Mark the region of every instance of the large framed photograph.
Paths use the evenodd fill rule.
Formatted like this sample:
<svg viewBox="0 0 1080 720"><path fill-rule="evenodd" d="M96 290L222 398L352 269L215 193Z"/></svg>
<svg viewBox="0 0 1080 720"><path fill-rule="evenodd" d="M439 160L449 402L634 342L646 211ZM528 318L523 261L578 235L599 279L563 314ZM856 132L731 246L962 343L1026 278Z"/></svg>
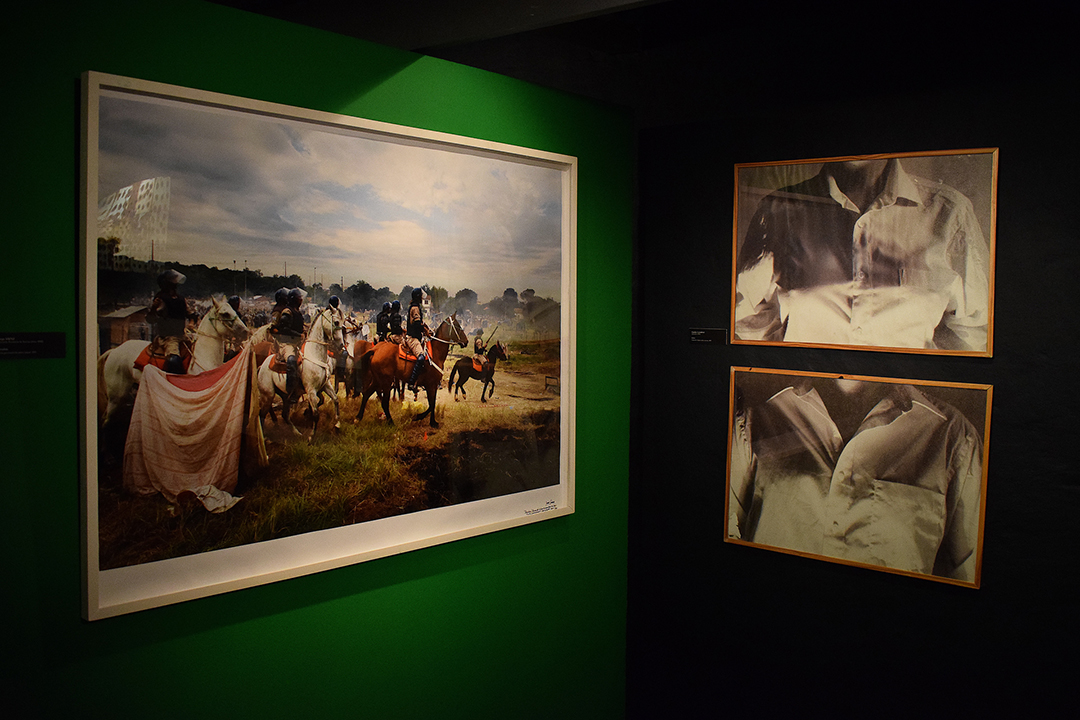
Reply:
<svg viewBox="0 0 1080 720"><path fill-rule="evenodd" d="M825 347L950 355L992 356L993 290L998 150L993 148L919 153L898 153L736 165L731 320L733 343Z"/></svg>
<svg viewBox="0 0 1080 720"><path fill-rule="evenodd" d="M725 541L971 587L980 585L992 386L741 367L732 367L730 379L731 424L729 430Z"/></svg>
<svg viewBox="0 0 1080 720"><path fill-rule="evenodd" d="M475 535L568 515L574 511L576 157L123 77L90 72L84 76L82 386L84 441L83 511L85 618L93 620L307 574Z"/></svg>

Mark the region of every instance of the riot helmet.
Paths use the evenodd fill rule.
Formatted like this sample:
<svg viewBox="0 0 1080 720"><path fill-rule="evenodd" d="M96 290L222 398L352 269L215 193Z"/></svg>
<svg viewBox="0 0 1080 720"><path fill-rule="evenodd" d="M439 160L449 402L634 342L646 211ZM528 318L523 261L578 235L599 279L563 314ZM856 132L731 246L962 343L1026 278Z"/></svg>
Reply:
<svg viewBox="0 0 1080 720"><path fill-rule="evenodd" d="M157 281L160 287L164 288L168 284L172 284L176 285L183 284L186 280L186 276L174 269L171 268L164 271L158 276Z"/></svg>
<svg viewBox="0 0 1080 720"><path fill-rule="evenodd" d="M299 308L307 294L302 288L297 287L289 290L288 293L288 300L291 307Z"/></svg>

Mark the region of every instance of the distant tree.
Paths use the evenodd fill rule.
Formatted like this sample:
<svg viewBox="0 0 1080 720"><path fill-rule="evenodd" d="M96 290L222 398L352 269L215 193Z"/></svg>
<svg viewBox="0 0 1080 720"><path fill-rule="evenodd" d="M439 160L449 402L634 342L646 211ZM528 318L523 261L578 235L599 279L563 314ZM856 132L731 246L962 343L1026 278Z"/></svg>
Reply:
<svg viewBox="0 0 1080 720"><path fill-rule="evenodd" d="M346 294L351 304L356 308L366 309L374 306L378 291L374 287L364 280L359 280L346 290Z"/></svg>
<svg viewBox="0 0 1080 720"><path fill-rule="evenodd" d="M476 292L468 288L464 288L456 293L454 297L459 309L464 310L473 311L478 303L478 296Z"/></svg>
<svg viewBox="0 0 1080 720"><path fill-rule="evenodd" d="M411 302L411 297L414 287L409 285L405 285L399 294L397 299L405 309Z"/></svg>
<svg viewBox="0 0 1080 720"><path fill-rule="evenodd" d="M499 317L506 318L513 318L516 310L520 305L517 292L512 288L507 288L501 297L493 298L487 305L489 312Z"/></svg>
<svg viewBox="0 0 1080 720"><path fill-rule="evenodd" d="M441 311L445 304L449 296L448 291L444 288L436 286L431 288L428 292L431 297L432 310L436 311Z"/></svg>

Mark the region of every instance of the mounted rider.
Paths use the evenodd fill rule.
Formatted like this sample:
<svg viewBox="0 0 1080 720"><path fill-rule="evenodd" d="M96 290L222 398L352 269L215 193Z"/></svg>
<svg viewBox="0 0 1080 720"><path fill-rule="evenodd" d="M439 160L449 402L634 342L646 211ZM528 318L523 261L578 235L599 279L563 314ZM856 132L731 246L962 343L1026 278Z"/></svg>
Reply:
<svg viewBox="0 0 1080 720"><path fill-rule="evenodd" d="M344 312L340 305L340 299L335 294L329 298L328 305L328 311L337 317L339 324L344 324Z"/></svg>
<svg viewBox="0 0 1080 720"><path fill-rule="evenodd" d="M270 321L271 325L276 325L278 318L283 310L288 306L288 298L289 288L282 287L275 291L274 297L275 305L271 308Z"/></svg>
<svg viewBox="0 0 1080 720"><path fill-rule="evenodd" d="M155 333L153 354L160 354L165 356L164 372L182 374L186 372L181 356L181 344L184 338L187 320L197 320L199 316L189 310L186 299L179 295L178 286L186 281L186 276L174 269L168 269L161 273L157 279L160 290L153 298L147 318L155 327Z"/></svg>
<svg viewBox="0 0 1080 720"><path fill-rule="evenodd" d="M299 379L298 364L298 350L304 334L304 321L301 312L301 307L307 292L300 288L293 288L287 291L286 307L279 312L276 319L271 325L270 332L278 344L278 357L284 359L286 367L286 391L290 396L297 387Z"/></svg>
<svg viewBox="0 0 1080 720"><path fill-rule="evenodd" d="M474 355L480 357L485 356L487 345L483 338L483 328L478 328L475 333L475 337L473 345Z"/></svg>
<svg viewBox="0 0 1080 720"><path fill-rule="evenodd" d="M390 326L391 302L384 302L381 310L376 317L376 331L377 341L381 342L386 340L390 333Z"/></svg>
<svg viewBox="0 0 1080 720"><path fill-rule="evenodd" d="M400 301L394 300L391 305L391 309L389 319L389 332L388 339L396 344L402 344L405 336L405 331L401 309Z"/></svg>
<svg viewBox="0 0 1080 720"><path fill-rule="evenodd" d="M424 345L424 337L432 335L430 330L424 321L422 305L424 293L422 288L413 288L411 301L408 311L408 319L405 338L403 343L408 353L417 358L407 384L410 390L416 390L416 380L427 367L428 361Z"/></svg>

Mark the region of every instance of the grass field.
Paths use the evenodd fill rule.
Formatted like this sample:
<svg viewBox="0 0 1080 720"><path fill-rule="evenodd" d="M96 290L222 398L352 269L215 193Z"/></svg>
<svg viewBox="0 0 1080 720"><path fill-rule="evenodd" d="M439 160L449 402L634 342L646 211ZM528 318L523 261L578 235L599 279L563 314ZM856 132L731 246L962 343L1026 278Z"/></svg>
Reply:
<svg viewBox="0 0 1080 720"><path fill-rule="evenodd" d="M559 417L557 397L538 403L505 403L455 402L443 387L435 414L442 426L433 432L425 421L416 424L409 419L427 406L418 403L391 401L391 412L398 425L388 426L374 397L370 402L363 424L353 424L360 400L346 399L341 402L342 429L333 432L330 404L323 405L317 441L310 445L280 424L266 426L270 466L253 477L242 476L234 493L243 498L227 512L211 515L196 499L171 503L161 496L138 497L122 489L117 466L101 468L99 486L99 553L101 570L155 561L372 520L559 483ZM520 345L511 364L513 373L558 372L558 341ZM293 418L303 432L311 428L297 412ZM478 398L479 382L470 383Z"/></svg>

